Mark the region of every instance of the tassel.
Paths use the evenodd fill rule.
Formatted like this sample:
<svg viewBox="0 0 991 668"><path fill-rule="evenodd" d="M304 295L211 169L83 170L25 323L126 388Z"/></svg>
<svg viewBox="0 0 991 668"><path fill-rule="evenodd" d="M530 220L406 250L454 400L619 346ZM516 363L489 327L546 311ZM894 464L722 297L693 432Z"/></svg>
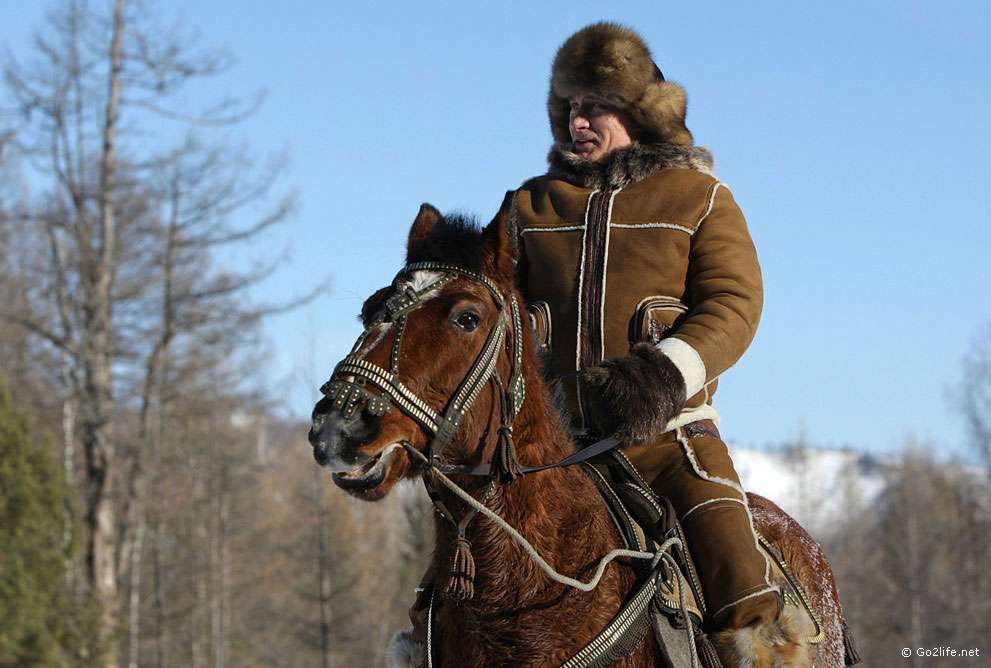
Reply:
<svg viewBox="0 0 991 668"><path fill-rule="evenodd" d="M852 666L861 663L862 659L860 654L856 646L853 635L844 619L842 628L844 651L844 666Z"/></svg>
<svg viewBox="0 0 991 668"><path fill-rule="evenodd" d="M454 557L450 577L445 590L445 595L457 601L471 600L474 595L475 566L470 543L462 534L456 538Z"/></svg>
<svg viewBox="0 0 991 668"><path fill-rule="evenodd" d="M497 447L497 452L495 461L499 479L502 483L507 484L511 483L518 478L522 476L522 472L520 464L518 460L512 435L512 427L509 425L503 425L498 429L499 439Z"/></svg>
<svg viewBox="0 0 991 668"><path fill-rule="evenodd" d="M707 635L695 627L696 635L696 646L700 661L703 668L723 668L722 662L714 645Z"/></svg>

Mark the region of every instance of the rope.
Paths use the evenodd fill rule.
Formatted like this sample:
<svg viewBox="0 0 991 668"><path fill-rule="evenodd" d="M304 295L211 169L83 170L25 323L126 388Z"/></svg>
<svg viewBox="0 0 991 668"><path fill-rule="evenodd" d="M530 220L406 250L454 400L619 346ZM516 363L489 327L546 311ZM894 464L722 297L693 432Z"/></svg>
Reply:
<svg viewBox="0 0 991 668"><path fill-rule="evenodd" d="M433 668L433 663L432 659L433 651L432 652L433 644L432 636L433 616L434 600L436 589L435 585L431 590L427 619L426 638L426 650L427 668Z"/></svg>
<svg viewBox="0 0 991 668"><path fill-rule="evenodd" d="M478 512L482 514L512 537L549 578L561 584L587 592L592 591L598 584L608 563L620 557L655 560L659 558L659 554L615 548L602 558L592 579L585 583L557 572L518 531L434 467L432 474L465 503ZM404 444L407 450L429 466L426 457L410 445ZM677 538L667 539L662 546L662 550L670 546Z"/></svg>
<svg viewBox="0 0 991 668"><path fill-rule="evenodd" d="M677 536L666 539L654 553L621 549L613 549L601 559L591 580L586 583L562 574L555 570L519 532L498 515L473 497L436 468L432 466L425 456L409 444L403 443L405 449L432 469L433 476L440 481L452 492L473 509L472 516L476 513L481 513L516 541L524 551L549 578L563 585L569 586L584 592L592 591L599 583L607 565L616 558L625 557L640 559L650 559L652 570L661 559L666 560L677 579L680 571L669 550L674 546L683 547L681 540ZM684 617L690 650L691 667L695 668L699 666L692 622L688 614L685 589L688 584L682 581L678 583L679 599L679 606ZM431 644L428 637L428 662L431 649ZM489 498L490 494L485 494L485 500Z"/></svg>

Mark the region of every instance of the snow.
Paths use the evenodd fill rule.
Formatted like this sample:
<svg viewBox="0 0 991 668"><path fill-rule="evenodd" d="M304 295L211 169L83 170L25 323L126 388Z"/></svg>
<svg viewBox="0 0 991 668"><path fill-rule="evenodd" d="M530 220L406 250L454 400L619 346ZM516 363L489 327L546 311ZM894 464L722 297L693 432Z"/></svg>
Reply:
<svg viewBox="0 0 991 668"><path fill-rule="evenodd" d="M883 465L870 455L852 450L838 450L807 448L792 448L772 450L761 450L728 444L732 459L745 490L759 494L772 500L809 530L823 529L843 520L843 515L877 501L884 488Z"/></svg>

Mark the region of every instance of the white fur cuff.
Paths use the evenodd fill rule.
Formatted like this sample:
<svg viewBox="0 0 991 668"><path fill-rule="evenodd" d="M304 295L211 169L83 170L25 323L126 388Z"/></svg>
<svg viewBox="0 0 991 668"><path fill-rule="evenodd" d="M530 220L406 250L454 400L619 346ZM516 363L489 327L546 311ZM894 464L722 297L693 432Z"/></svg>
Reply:
<svg viewBox="0 0 991 668"><path fill-rule="evenodd" d="M424 645L416 639L410 631L403 631L395 634L387 651L387 664L389 668L419 668L425 663L425 656Z"/></svg>
<svg viewBox="0 0 991 668"><path fill-rule="evenodd" d="M706 378L706 371L705 366L698 352L689 344L675 337L669 337L662 340L658 345L658 349L668 356L681 373L685 381L686 389L685 395L687 399L701 391L705 384Z"/></svg>

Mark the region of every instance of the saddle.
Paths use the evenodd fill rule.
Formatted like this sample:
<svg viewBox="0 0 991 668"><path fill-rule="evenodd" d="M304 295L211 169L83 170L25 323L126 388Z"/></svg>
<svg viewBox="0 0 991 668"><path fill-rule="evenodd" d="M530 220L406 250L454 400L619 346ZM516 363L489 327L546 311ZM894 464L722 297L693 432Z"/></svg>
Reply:
<svg viewBox="0 0 991 668"><path fill-rule="evenodd" d="M580 465L598 489L628 550L653 552L672 538L679 540L670 547L674 560L662 560L654 567L643 561L634 562L641 583L610 625L564 666L570 668L610 664L628 654L651 628L671 667L690 666L693 647L703 666L720 667L719 658L704 632L710 621L700 581L688 547L688 542L669 499L657 496L621 451L615 448ZM818 644L823 636L821 624L805 593L782 557L765 538L758 533L758 543L771 565L773 582L780 586L784 606L792 606L808 617L815 632L807 642ZM694 641L689 641L688 624Z"/></svg>

